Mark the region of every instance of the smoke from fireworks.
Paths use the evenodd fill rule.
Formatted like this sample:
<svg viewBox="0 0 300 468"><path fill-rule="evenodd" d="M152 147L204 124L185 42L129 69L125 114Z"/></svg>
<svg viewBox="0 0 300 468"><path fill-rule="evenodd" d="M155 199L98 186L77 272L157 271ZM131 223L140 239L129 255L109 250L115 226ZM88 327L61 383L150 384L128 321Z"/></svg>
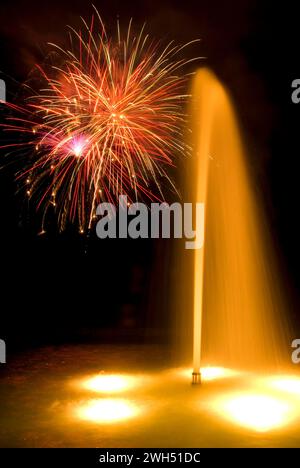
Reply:
<svg viewBox="0 0 300 468"><path fill-rule="evenodd" d="M170 43L164 48L150 39L144 32L144 27L136 36L132 31L131 22L123 38L118 25L115 39L109 38L99 15L96 10L97 27L93 18L90 26L83 20L83 31L70 30L70 46L64 49L52 44L56 63L38 68L44 84L37 94L30 96L23 107L9 106L20 113L20 117L12 116L4 127L6 131L19 132L20 141L6 146L26 153L26 167L17 177L26 181L28 197L35 197L37 209L43 209L43 220L50 206L55 208L60 229L64 228L68 222L78 222L80 232L91 227L98 203L104 199L112 201L121 194L127 194L129 200L145 197L151 199L162 196L162 180L172 183L166 171L167 166L173 165L175 155L187 154L188 149L184 142L183 134L185 122L184 106L187 96L185 91L187 76L181 69L189 62L179 57L186 45L176 46ZM152 188L156 186L157 196Z"/></svg>

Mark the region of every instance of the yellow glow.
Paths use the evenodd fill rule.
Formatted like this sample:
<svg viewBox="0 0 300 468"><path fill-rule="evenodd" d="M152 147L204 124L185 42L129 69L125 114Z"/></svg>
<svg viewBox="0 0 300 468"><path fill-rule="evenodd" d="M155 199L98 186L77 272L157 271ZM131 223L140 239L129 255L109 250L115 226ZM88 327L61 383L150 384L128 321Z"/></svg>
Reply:
<svg viewBox="0 0 300 468"><path fill-rule="evenodd" d="M238 372L233 370L221 367L212 367L208 366L208 367L201 368L201 375L203 380L207 380L207 381L216 379L229 377L234 375Z"/></svg>
<svg viewBox="0 0 300 468"><path fill-rule="evenodd" d="M76 408L75 414L80 420L90 421L98 423L113 423L131 418L137 415L139 412L138 408L132 403L128 401L121 399L98 399L94 400L91 400L84 404Z"/></svg>
<svg viewBox="0 0 300 468"><path fill-rule="evenodd" d="M220 414L230 420L242 426L247 427L256 431L263 432L271 430L287 424L290 419L290 407L287 402L277 398L259 394L248 394L237 394L224 397L217 401L215 407Z"/></svg>
<svg viewBox="0 0 300 468"><path fill-rule="evenodd" d="M227 368L215 366L208 366L206 367L202 367L201 370L201 376L203 381L209 381L214 380L231 377L239 374L239 372L235 370ZM185 377L191 379L192 371L191 369L181 369L179 372Z"/></svg>
<svg viewBox="0 0 300 468"><path fill-rule="evenodd" d="M99 374L86 379L81 382L81 386L85 389L95 392L106 393L115 393L124 391L130 389L134 387L138 380L136 377L124 375L113 375Z"/></svg>
<svg viewBox="0 0 300 468"><path fill-rule="evenodd" d="M287 376L283 376L271 379L271 383L272 387L276 388L276 389L288 392L293 394L300 395L300 379L299 377Z"/></svg>

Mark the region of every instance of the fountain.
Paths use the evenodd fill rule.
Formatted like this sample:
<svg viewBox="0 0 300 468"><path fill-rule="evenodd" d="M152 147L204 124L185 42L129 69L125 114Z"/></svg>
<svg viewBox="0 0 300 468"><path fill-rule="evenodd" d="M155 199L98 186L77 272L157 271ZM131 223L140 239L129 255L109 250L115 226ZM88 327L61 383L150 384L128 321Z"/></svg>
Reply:
<svg viewBox="0 0 300 468"><path fill-rule="evenodd" d="M200 383L200 360L202 355L205 362L245 369L247 367L255 369L280 362L282 350L289 349L286 339L288 327L281 315L284 309L276 269L270 247L270 242L251 179L233 105L228 93L212 72L207 69L202 69L195 74L192 86L192 96L191 111L193 159L188 182L194 201L205 204L205 239L204 248L194 251L194 280L193 383ZM190 275L185 267L185 278Z"/></svg>
<svg viewBox="0 0 300 468"><path fill-rule="evenodd" d="M203 382L199 392L189 386L192 336L188 336L180 353L188 356L188 366L176 368L168 346L160 344L82 344L45 347L17 356L6 365L0 383L1 410L0 421L0 446L7 447L204 447L299 447L300 401L300 375L289 368L291 347L284 342L289 329L282 316L284 306L268 233L253 188L233 107L227 91L209 70L203 69L195 74L192 90L191 112L194 155L189 164L188 185L191 196L184 200L204 202L206 208L205 231L205 249L192 251L181 248L177 253L176 287L171 291L175 299L179 283L184 294L184 303L176 300L181 311L171 322L181 319L180 336L186 331L194 335L193 383ZM276 364L281 364L284 348L289 355L279 373Z"/></svg>

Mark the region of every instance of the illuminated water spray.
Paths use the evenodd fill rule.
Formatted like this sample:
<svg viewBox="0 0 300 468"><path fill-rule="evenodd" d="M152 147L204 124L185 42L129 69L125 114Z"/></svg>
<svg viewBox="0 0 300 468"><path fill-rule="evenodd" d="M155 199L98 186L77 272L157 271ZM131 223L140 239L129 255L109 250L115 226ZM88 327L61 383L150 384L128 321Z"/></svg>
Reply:
<svg viewBox="0 0 300 468"><path fill-rule="evenodd" d="M199 383L201 379L200 368L201 363L240 368L250 367L255 368L278 361L284 343L287 327L278 316L284 310L277 275L272 256L269 251L270 242L253 189L245 159L245 153L232 103L226 90L213 74L207 68L196 72L192 86L191 117L194 153L193 164L188 182L195 202L205 203L205 235L204 248L194 252L193 320L193 383ZM183 270L186 278L192 277L185 266Z"/></svg>
<svg viewBox="0 0 300 468"><path fill-rule="evenodd" d="M192 94L194 97L192 113L194 126L192 134L197 135L197 141L194 146L199 168L197 173L196 192L196 200L204 205L206 210L206 200L207 184L209 165L209 149L210 135L212 123L212 109L214 108L215 92L211 92L208 96L207 108L208 112L203 120L200 126L197 125L198 121L196 114L203 115L205 110L201 108L205 101L199 93L206 91L201 84L202 75L199 71L195 79ZM200 249L195 250L194 267L194 325L193 329L194 333L193 340L193 383L201 383L200 365L201 359L201 337L202 323L204 272L204 246ZM199 87L196 83L200 80Z"/></svg>

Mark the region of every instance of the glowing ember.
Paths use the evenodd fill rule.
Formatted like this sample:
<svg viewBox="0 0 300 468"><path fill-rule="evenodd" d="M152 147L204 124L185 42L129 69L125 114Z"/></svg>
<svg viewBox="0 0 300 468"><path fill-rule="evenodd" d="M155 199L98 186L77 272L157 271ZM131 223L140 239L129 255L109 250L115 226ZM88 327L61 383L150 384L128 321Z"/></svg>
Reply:
<svg viewBox="0 0 300 468"><path fill-rule="evenodd" d="M239 394L226 396L217 401L214 406L221 415L233 422L259 432L263 432L271 430L287 424L290 419L290 407L288 403L277 398L265 395L257 394Z"/></svg>
<svg viewBox="0 0 300 468"><path fill-rule="evenodd" d="M132 403L126 400L120 399L100 399L96 400L91 400L75 409L75 416L82 420L89 421L99 423L113 423L135 417L139 413L139 409Z"/></svg>

